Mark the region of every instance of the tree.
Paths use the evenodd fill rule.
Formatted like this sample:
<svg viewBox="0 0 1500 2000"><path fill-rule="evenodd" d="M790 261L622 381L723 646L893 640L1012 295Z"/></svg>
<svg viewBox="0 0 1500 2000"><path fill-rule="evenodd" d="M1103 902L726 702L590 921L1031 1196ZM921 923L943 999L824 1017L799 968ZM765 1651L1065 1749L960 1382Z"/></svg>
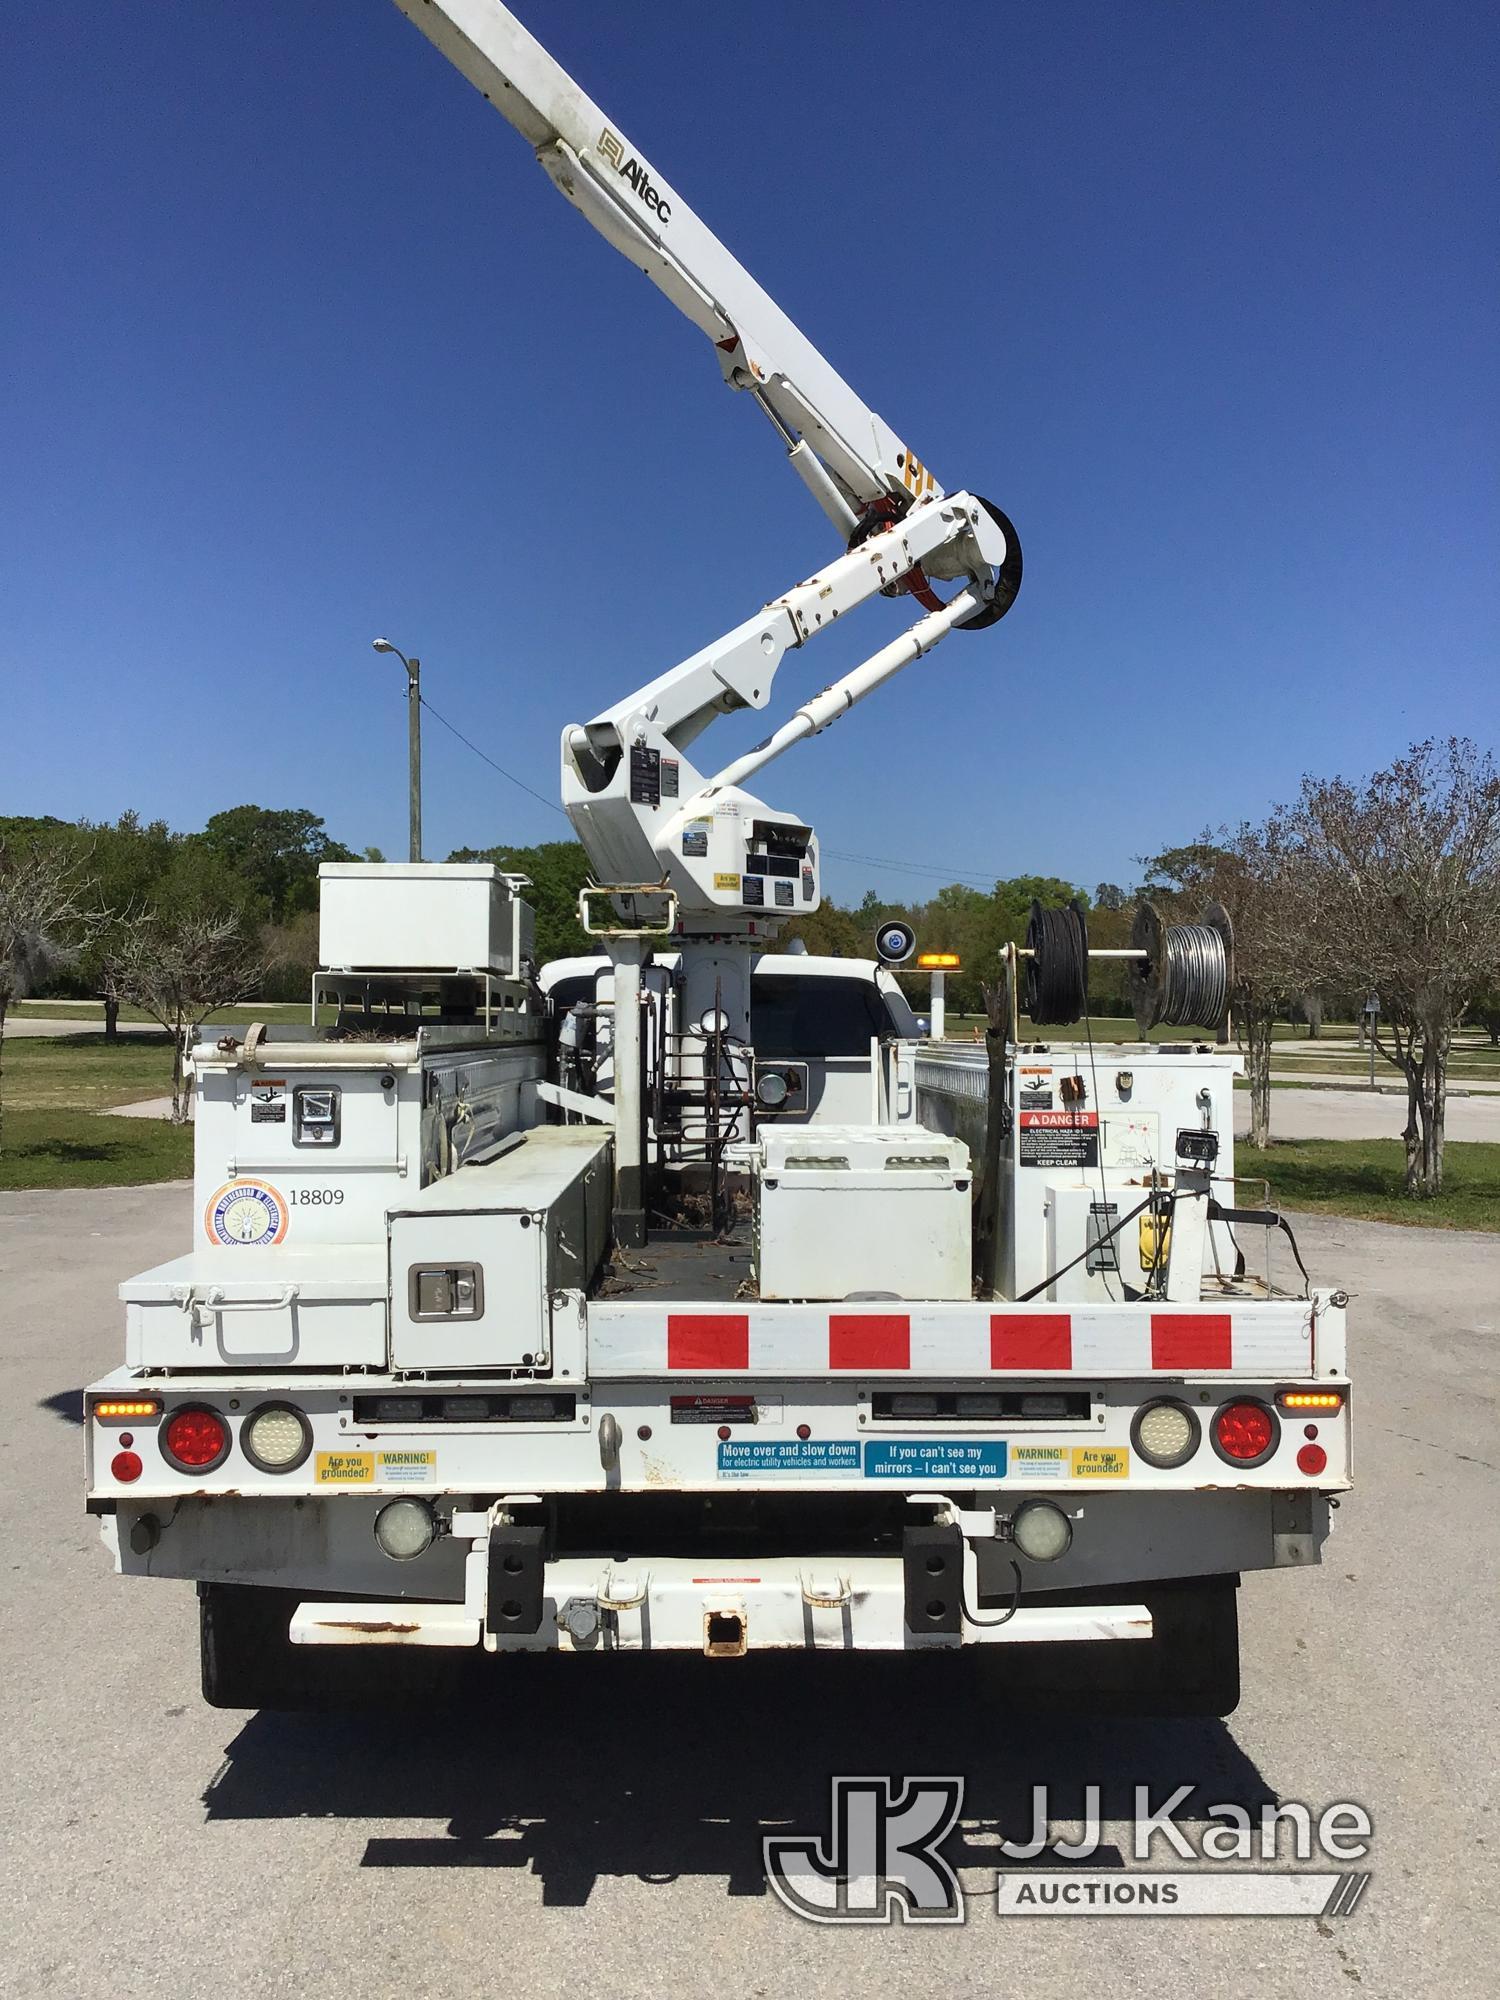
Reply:
<svg viewBox="0 0 1500 2000"><path fill-rule="evenodd" d="M1126 908L1128 900L1124 890L1112 882L1100 882L1094 893L1094 907L1099 910L1114 913L1122 911Z"/></svg>
<svg viewBox="0 0 1500 2000"><path fill-rule="evenodd" d="M796 915L771 948L784 950L794 941L800 941L810 954L853 958L869 958L873 952L873 930L865 927L855 912L826 900L815 911Z"/></svg>
<svg viewBox="0 0 1500 2000"><path fill-rule="evenodd" d="M448 858L450 862L490 862L505 871L526 876L531 886L523 894L536 912L536 947L538 962L595 951L600 943L584 934L577 915L577 892L592 880L591 866L581 845L575 841L551 841L528 847L495 846L480 850L469 848L454 851Z"/></svg>
<svg viewBox="0 0 1500 2000"><path fill-rule="evenodd" d="M240 999L260 981L257 942L238 911L188 906L155 909L130 925L117 941L105 969L106 989L116 1000L138 1004L173 1037L172 1123L182 1124L187 1116L184 1089L185 1036L216 1008Z"/></svg>
<svg viewBox="0 0 1500 2000"><path fill-rule="evenodd" d="M306 809L269 809L244 804L210 816L201 834L189 836L190 843L227 871L238 876L263 900L269 921L280 924L303 911L317 908L319 867L322 862L350 862L357 858L351 850L328 837L323 819Z"/></svg>
<svg viewBox="0 0 1500 2000"><path fill-rule="evenodd" d="M314 974L320 965L320 918L316 911L298 913L283 925L266 925L261 934L261 950L264 963L264 975L260 986L261 997L273 1001L309 1004Z"/></svg>
<svg viewBox="0 0 1500 2000"><path fill-rule="evenodd" d="M7 1014L12 1000L25 996L61 964L83 947L99 922L81 857L71 841L46 837L0 844L0 1067Z"/></svg>
<svg viewBox="0 0 1500 2000"><path fill-rule="evenodd" d="M1442 1187L1447 1069L1454 1028L1500 970L1500 779L1491 756L1467 739L1452 738L1440 745L1427 740L1358 785L1342 779L1304 781L1298 801L1281 816L1279 836L1297 849L1309 882L1306 932L1310 972L1315 979L1379 994L1377 1046L1407 1080L1406 1192L1432 1198Z"/></svg>
<svg viewBox="0 0 1500 2000"><path fill-rule="evenodd" d="M999 909L993 895L959 882L942 887L930 901L910 907L904 914L916 932L918 952L954 952L961 958L961 970L946 975L947 1006L957 1013L977 1012L982 1005L981 983L984 976L992 976L1002 939ZM904 980L907 997L918 1012L926 1013L930 1003L931 975L914 970ZM868 937L862 947L867 956L873 946Z"/></svg>
<svg viewBox="0 0 1500 2000"><path fill-rule="evenodd" d="M1243 823L1235 830L1207 830L1198 841L1153 857L1146 863L1148 892L1163 903L1172 922L1196 923L1210 900L1223 904L1234 930L1233 975L1229 996L1234 1023L1245 1052L1250 1101L1250 1142L1261 1149L1270 1143L1271 1058L1275 1018L1307 987L1307 948L1301 925L1306 893L1298 856L1274 821L1263 828Z"/></svg>
<svg viewBox="0 0 1500 2000"><path fill-rule="evenodd" d="M1157 898L1163 891L1199 901L1210 895L1223 858L1225 828L1217 831L1206 830L1197 841L1166 850L1154 857L1136 857L1146 872L1141 894Z"/></svg>
<svg viewBox="0 0 1500 2000"><path fill-rule="evenodd" d="M1319 988L1307 988L1296 996L1296 1006L1307 1026L1309 1039L1320 1038L1324 1015L1324 995Z"/></svg>
<svg viewBox="0 0 1500 2000"><path fill-rule="evenodd" d="M171 868L183 836L172 834L164 821L143 822L135 812L125 812L115 824L81 822L76 832L87 847L90 869L100 906L101 921L76 957L73 968L85 993L103 998L105 1037L112 1041L117 1038L119 1005L106 988L105 968L129 925L140 915Z"/></svg>

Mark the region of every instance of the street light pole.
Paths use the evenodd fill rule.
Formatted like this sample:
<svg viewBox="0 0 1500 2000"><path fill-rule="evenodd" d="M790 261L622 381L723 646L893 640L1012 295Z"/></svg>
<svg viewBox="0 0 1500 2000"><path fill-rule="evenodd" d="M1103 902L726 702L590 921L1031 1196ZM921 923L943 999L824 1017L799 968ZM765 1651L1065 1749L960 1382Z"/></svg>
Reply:
<svg viewBox="0 0 1500 2000"><path fill-rule="evenodd" d="M394 654L406 668L408 679L409 818L409 861L420 862L422 858L421 769L420 716L421 704L420 681L420 660L415 657L409 658L384 637L373 640L374 649L378 652Z"/></svg>
<svg viewBox="0 0 1500 2000"><path fill-rule="evenodd" d="M420 661L414 658L408 661L409 810L409 860L419 863L422 859L421 749L420 736Z"/></svg>

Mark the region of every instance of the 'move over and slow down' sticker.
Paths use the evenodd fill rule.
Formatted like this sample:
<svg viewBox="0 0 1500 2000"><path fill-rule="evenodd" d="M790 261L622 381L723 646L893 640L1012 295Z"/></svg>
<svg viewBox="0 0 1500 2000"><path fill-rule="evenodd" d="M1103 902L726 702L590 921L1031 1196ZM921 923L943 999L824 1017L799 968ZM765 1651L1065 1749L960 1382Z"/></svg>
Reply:
<svg viewBox="0 0 1500 2000"><path fill-rule="evenodd" d="M1006 1476L1007 1448L1005 1441L942 1439L902 1440L730 1439L718 1444L718 1470L721 1476L759 1476L783 1474L845 1474L877 1479L928 1480L999 1480Z"/></svg>

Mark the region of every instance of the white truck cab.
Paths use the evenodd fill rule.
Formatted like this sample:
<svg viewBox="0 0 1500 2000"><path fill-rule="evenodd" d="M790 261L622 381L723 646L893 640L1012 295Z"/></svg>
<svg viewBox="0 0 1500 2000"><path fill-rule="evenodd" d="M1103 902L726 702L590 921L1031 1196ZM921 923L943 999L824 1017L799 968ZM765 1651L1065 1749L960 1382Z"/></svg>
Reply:
<svg viewBox="0 0 1500 2000"><path fill-rule="evenodd" d="M883 1098L896 1120L914 1117L913 1063L920 1036L918 1021L891 969L877 962L793 952L764 952L751 962L751 996L758 1117L788 1123L855 1123L876 1116ZM540 984L559 1026L579 1007L570 1043L584 1062L593 1059L604 1087L611 1086L614 974L611 960L603 955L557 959L540 970ZM681 1027L681 953L657 952L643 968L642 984L660 1005L667 1041L650 1040L652 1081L661 1046L669 1050Z"/></svg>

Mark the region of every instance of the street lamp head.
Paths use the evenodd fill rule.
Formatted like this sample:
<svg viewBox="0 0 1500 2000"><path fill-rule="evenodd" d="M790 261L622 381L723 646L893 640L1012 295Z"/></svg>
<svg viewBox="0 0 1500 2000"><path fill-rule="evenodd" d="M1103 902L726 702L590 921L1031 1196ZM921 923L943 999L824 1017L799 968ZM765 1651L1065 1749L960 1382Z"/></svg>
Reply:
<svg viewBox="0 0 1500 2000"><path fill-rule="evenodd" d="M372 642L374 651L385 653L390 653L396 650L388 639L384 637L377 637Z"/></svg>

